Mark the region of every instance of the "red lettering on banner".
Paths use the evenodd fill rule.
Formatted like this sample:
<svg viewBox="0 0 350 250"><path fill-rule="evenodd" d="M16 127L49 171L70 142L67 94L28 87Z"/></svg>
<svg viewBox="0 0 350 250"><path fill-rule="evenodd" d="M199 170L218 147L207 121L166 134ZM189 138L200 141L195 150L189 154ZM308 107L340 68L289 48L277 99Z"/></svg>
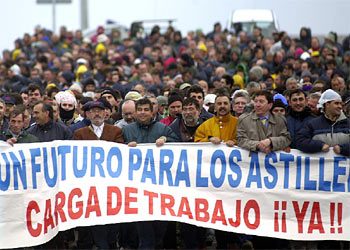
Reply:
<svg viewBox="0 0 350 250"><path fill-rule="evenodd" d="M311 216L308 229L308 234L314 233L313 232L314 230L318 230L321 234L325 233L322 220L321 212L319 204L319 202L314 202L312 207Z"/></svg>
<svg viewBox="0 0 350 250"><path fill-rule="evenodd" d="M215 205L212 217L211 223L215 224L217 220L218 221L221 221L223 225L227 225L225 214L223 207L222 200L217 200L215 204Z"/></svg>
<svg viewBox="0 0 350 250"><path fill-rule="evenodd" d="M243 215L244 221L246 225L249 229L257 229L260 224L260 209L258 203L254 200L249 200L245 206ZM254 221L252 224L249 220L249 216L250 210L253 210L254 214Z"/></svg>
<svg viewBox="0 0 350 250"><path fill-rule="evenodd" d="M44 222L44 234L48 233L47 232L48 227L49 227L50 225L52 230L55 226L52 215L51 210L51 200L49 199L47 200L46 201L45 207Z"/></svg>
<svg viewBox="0 0 350 250"><path fill-rule="evenodd" d="M58 216L60 216L60 218L61 222L65 222L67 220L65 214L63 210L63 208L65 204L65 194L62 192L58 192L55 197L55 205L54 212L55 220L55 224L58 225Z"/></svg>
<svg viewBox="0 0 350 250"><path fill-rule="evenodd" d="M131 196L133 194L137 194L139 189L135 188L126 187L125 190L125 214L137 214L138 212L138 208L132 207L130 207L131 202L132 203L136 203L137 201L137 197Z"/></svg>
<svg viewBox="0 0 350 250"><path fill-rule="evenodd" d="M153 215L153 212L154 208L153 210L154 204L154 198L158 198L158 194L153 192L151 192L144 190L144 195L147 196L148 196L149 212L150 215Z"/></svg>
<svg viewBox="0 0 350 250"><path fill-rule="evenodd" d="M208 222L210 218L208 211L208 201L205 199L200 198L196 198L195 201L195 209L196 215L195 217L197 221Z"/></svg>
<svg viewBox="0 0 350 250"><path fill-rule="evenodd" d="M82 195L82 193L81 189L77 188L74 188L70 193L68 199L68 214L71 219L78 219L82 216L83 212L83 201L77 201L75 204L75 208L79 208L78 209L75 213L73 210L73 200L76 195L79 199Z"/></svg>
<svg viewBox="0 0 350 250"><path fill-rule="evenodd" d="M298 233L303 233L303 222L307 211L308 205L309 207L309 202L303 202L303 205L301 210L300 210L298 201L294 201L292 202L296 218L297 218L298 228Z"/></svg>
<svg viewBox="0 0 350 250"><path fill-rule="evenodd" d="M236 200L236 214L235 212L236 216L235 220L234 222L233 218L228 218L228 220L229 224L233 227L238 227L240 225L241 219L241 200Z"/></svg>
<svg viewBox="0 0 350 250"><path fill-rule="evenodd" d="M166 194L162 194L160 195L161 199L161 214L164 215L166 214L166 210L168 210L171 216L176 216L174 211L173 207L175 203L175 200L173 196L171 195Z"/></svg>
<svg viewBox="0 0 350 250"><path fill-rule="evenodd" d="M193 219L193 214L192 214L188 200L186 197L182 197L181 200L178 213L177 215L178 217L182 217L183 215L187 215L189 219Z"/></svg>
<svg viewBox="0 0 350 250"><path fill-rule="evenodd" d="M113 215L115 215L119 213L121 209L122 201L122 196L121 192L119 188L114 186L112 187L108 187L107 190L107 214L108 216ZM116 205L117 206L113 207L113 197L114 193L116 196Z"/></svg>
<svg viewBox="0 0 350 250"><path fill-rule="evenodd" d="M37 223L37 227L35 228L33 227L32 220L32 212L33 210L36 214L40 213L40 209L36 201L30 201L27 207L26 216L26 221L27 229L32 237L38 237L41 233L42 228L42 224L41 223Z"/></svg>
<svg viewBox="0 0 350 250"><path fill-rule="evenodd" d="M101 216L101 211L99 203L98 195L97 194L96 188L97 187L94 186L90 187L87 204L85 216L85 218L89 218L90 217L90 213L95 212L96 214L96 216Z"/></svg>

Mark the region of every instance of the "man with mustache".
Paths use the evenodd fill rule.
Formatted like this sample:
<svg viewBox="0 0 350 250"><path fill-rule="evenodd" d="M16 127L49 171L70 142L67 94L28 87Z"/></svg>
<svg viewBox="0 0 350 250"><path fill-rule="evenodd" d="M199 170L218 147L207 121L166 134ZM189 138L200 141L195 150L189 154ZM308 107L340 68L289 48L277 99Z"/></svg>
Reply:
<svg viewBox="0 0 350 250"><path fill-rule="evenodd" d="M215 108L216 116L210 118L198 127L195 134L195 142L211 142L214 144L219 144L222 142L231 147L235 145L236 142L237 124L238 119L230 114L230 106L231 104L229 96L227 92L223 90L218 92L215 101Z"/></svg>
<svg viewBox="0 0 350 250"><path fill-rule="evenodd" d="M288 130L291 136L292 142L290 146L292 148L296 148L296 136L299 130L306 125L307 122L313 118L312 114L311 116L311 111L307 105L307 102L306 93L299 89L294 89L296 90L292 90L289 94L289 106L290 108L288 113L286 117Z"/></svg>
<svg viewBox="0 0 350 250"><path fill-rule="evenodd" d="M105 105L100 101L90 101L84 105L84 109L86 113L87 118L91 121L91 125L79 129L74 132L73 137L74 140L103 140L113 142L123 143L124 142L121 129L115 126L105 123ZM79 238L77 244L79 249L91 249L94 243L98 249L112 249L115 247L116 237L118 230L118 225L114 224L110 224L106 225L99 225L87 227L80 227L78 230L79 234Z"/></svg>

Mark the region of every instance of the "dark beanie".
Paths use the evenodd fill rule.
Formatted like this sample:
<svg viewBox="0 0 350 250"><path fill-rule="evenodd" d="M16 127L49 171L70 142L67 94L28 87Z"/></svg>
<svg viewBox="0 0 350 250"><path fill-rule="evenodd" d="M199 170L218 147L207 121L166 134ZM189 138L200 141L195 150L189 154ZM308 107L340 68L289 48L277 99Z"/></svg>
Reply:
<svg viewBox="0 0 350 250"><path fill-rule="evenodd" d="M276 107L281 107L285 109L286 111L287 107L280 99L276 99L273 103L273 105L271 109L272 110Z"/></svg>
<svg viewBox="0 0 350 250"><path fill-rule="evenodd" d="M176 94L172 94L174 95L170 95L168 99L168 106L172 104L171 103L178 101L181 101L179 102L183 103L183 99L180 95Z"/></svg>

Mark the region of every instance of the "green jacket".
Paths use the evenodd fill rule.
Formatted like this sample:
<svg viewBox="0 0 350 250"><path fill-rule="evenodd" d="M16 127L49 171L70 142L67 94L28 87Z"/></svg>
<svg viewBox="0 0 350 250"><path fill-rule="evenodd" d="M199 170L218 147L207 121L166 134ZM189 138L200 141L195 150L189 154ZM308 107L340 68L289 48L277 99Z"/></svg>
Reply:
<svg viewBox="0 0 350 250"><path fill-rule="evenodd" d="M22 131L17 138L17 143L29 143L40 142L40 140L35 136L31 134L30 134L26 131ZM11 138L14 137L12 133L11 133L9 129L5 131L4 131L0 138L2 140L6 141Z"/></svg>

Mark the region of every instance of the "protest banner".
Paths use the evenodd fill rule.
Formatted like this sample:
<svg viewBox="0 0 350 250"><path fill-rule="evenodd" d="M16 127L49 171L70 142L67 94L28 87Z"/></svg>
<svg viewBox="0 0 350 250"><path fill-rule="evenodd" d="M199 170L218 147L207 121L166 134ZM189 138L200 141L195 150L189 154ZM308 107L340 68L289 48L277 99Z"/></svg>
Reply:
<svg viewBox="0 0 350 250"><path fill-rule="evenodd" d="M282 151L266 154L246 151L237 147L197 143L181 143L167 144L162 147L146 144L131 148L122 144L100 141L55 141L50 143L22 144L0 150L0 227L2 234L0 238L0 248L28 247L41 244L48 241L61 231L80 226L151 220L179 221L205 227L247 234L298 240L350 240L350 159L333 153L307 154L294 150L288 153Z"/></svg>

